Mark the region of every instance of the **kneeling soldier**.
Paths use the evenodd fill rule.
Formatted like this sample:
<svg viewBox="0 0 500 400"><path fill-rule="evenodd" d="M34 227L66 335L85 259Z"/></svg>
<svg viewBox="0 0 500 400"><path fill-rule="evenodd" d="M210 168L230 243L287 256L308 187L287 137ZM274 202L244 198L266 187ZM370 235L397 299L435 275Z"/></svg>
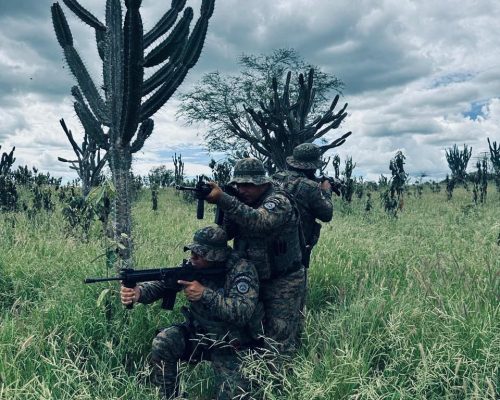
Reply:
<svg viewBox="0 0 500 400"><path fill-rule="evenodd" d="M206 227L195 232L193 243L186 246L184 250L191 250L190 262L197 268L209 268L225 266L226 275L210 276L200 282L177 281L184 286L184 292L190 306L180 309L186 318L184 323L171 326L160 331L152 343L152 381L159 386L165 399L174 398L178 393L178 360L193 362L208 360L212 362L219 388L218 399L231 399L246 392L246 384L240 373L241 355L247 352L257 341L262 333L262 306L258 303L259 291L258 276L254 266L249 261L239 258L227 244L227 236L220 227ZM148 304L162 298L165 289L160 282L148 282L131 289L121 287L121 297L123 305L133 302Z"/></svg>

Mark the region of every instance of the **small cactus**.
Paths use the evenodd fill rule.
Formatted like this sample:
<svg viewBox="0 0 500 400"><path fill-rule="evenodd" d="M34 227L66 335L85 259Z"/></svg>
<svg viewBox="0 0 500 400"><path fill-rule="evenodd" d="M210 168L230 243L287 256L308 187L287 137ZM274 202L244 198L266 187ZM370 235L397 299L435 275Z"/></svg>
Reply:
<svg viewBox="0 0 500 400"><path fill-rule="evenodd" d="M90 192L91 188L98 186L102 179L101 172L107 160L107 154L101 157L100 149L93 139L93 136L86 131L81 146L78 145L74 139L71 131L67 127L64 119L60 119L60 123L72 147L77 158L76 160L68 160L58 156L59 161L70 164L70 168L76 171L82 183L82 191L83 197L87 197Z"/></svg>

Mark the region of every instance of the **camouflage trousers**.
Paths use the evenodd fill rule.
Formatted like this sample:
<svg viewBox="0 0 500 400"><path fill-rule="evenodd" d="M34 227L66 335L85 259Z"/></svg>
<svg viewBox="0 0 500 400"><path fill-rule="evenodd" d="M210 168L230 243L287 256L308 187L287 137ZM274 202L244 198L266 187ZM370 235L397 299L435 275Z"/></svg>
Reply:
<svg viewBox="0 0 500 400"><path fill-rule="evenodd" d="M179 387L179 370L180 362L184 361L193 364L202 361L210 361L215 373L216 383L218 387L217 400L246 399L247 383L240 374L240 353L227 343L217 342L207 336L191 331L188 324L170 326L160 331L153 341L151 358L152 366L152 383L159 387L164 399L173 399L178 395Z"/></svg>
<svg viewBox="0 0 500 400"><path fill-rule="evenodd" d="M284 355L293 353L298 346L298 338L300 334L302 315L302 310L305 293L305 272L302 267L300 270L291 273L284 276L264 281L260 285L260 297L263 303L265 312L264 325L264 330L265 336L271 339L269 345L272 350Z"/></svg>

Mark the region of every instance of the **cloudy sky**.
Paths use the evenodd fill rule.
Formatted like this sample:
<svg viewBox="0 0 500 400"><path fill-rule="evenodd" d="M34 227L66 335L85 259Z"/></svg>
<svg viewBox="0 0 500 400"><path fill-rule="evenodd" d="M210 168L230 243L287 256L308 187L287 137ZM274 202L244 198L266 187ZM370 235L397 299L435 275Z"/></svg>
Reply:
<svg viewBox="0 0 500 400"><path fill-rule="evenodd" d="M473 158L488 150L486 137L500 142L500 2L496 0L253 0L216 0L216 6L201 59L180 88L184 91L205 73L217 70L230 74L238 72L237 57L243 53L268 53L277 48L294 48L309 62L336 76L345 83L342 101L347 102L349 115L334 136L351 130L353 134L338 151L343 160L349 154L357 164L355 173L374 180L382 173L389 174L388 163L398 149L407 156L406 171L415 176L423 172L440 179L447 173L445 150L455 144L473 146ZM62 116L77 137L82 134L73 110L69 89L75 83L65 64L51 24L49 0L0 0L0 144L3 152L15 147L16 165L27 164L69 180L77 176L57 160L57 156L72 158L72 150L58 122ZM178 101L172 98L155 117L155 131L134 161L135 173L146 174L151 167L165 164L171 168L173 152L182 153L188 175L207 171L208 156L204 150L200 128L186 126L175 118ZM71 12L64 8L74 35L77 48L96 80L100 82L100 62L95 50L93 31L71 16ZM145 29L150 28L167 9L170 1L143 0L142 13ZM105 0L80 0L81 4L103 20ZM197 16L200 0L187 0Z"/></svg>

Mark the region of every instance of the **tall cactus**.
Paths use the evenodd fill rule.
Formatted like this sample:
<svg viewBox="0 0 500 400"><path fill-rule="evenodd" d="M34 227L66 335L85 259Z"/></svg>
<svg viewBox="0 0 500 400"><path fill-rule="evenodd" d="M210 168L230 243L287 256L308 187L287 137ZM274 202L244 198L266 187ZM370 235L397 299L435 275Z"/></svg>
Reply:
<svg viewBox="0 0 500 400"><path fill-rule="evenodd" d="M457 145L454 143L453 147L446 150L446 156L447 162L452 174L452 179L457 183L462 183L466 188L467 186L466 180L467 176L466 169L472 153L472 148L464 144L464 149L461 151L459 150Z"/></svg>
<svg viewBox="0 0 500 400"><path fill-rule="evenodd" d="M209 19L213 12L215 0L202 0L200 16L190 34L189 27L194 12L189 7L185 9L182 18L176 23L178 15L184 8L186 0L172 0L171 7L149 32L144 34L140 12L141 0L125 0L125 17L123 21L121 0L106 0L105 24L74 0L63 0L64 4L87 25L94 29L98 51L103 64L103 83L101 92L93 81L77 51L74 47L72 34L61 6L57 2L52 5L52 19L57 39L63 50L67 62L81 92L79 102L79 118L89 126L89 134L100 148L108 149L109 163L116 192L113 207L113 224L114 238L118 245L119 262L117 267L132 267L131 215L130 196L131 185L130 174L133 153L141 149L153 130L153 120L149 118L163 106L183 81L189 69L195 65L201 53L207 30ZM145 80L144 69L156 66L156 71ZM161 36L170 31L166 38Z"/></svg>
<svg viewBox="0 0 500 400"><path fill-rule="evenodd" d="M490 154L490 160L493 166L493 169L495 173L495 180L497 188L497 191L500 192L500 144L499 144L495 141L494 140L492 145L489 138L487 138Z"/></svg>

